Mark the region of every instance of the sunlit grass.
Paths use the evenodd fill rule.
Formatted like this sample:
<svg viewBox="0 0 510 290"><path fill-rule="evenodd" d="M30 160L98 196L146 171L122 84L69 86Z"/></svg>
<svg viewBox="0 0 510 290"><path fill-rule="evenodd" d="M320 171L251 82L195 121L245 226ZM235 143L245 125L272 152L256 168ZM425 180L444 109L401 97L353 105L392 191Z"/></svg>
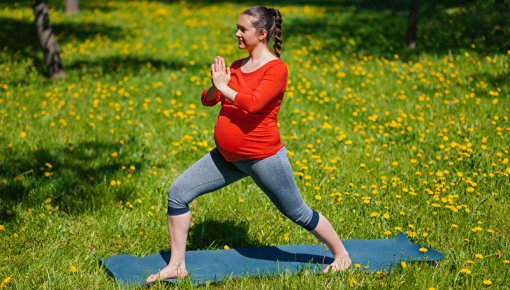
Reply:
<svg viewBox="0 0 510 290"><path fill-rule="evenodd" d="M231 62L245 55L235 47L234 30L237 15L247 7L228 3L209 5L155 2L87 1L79 15L73 17L54 9L50 16L61 47L67 78L49 81L43 77L30 6L6 5L0 10L2 26L0 53L0 284L8 288L116 288L115 282L98 265L96 258L122 253L144 256L169 247L166 234L166 191L175 177L214 146L213 133L218 107L205 108L200 105L199 93L210 84L208 66L217 54ZM510 133L508 88L509 54L498 48L484 54L475 43L441 50L441 44L427 43L435 52L399 53L393 39L384 37L380 47L369 48L363 33L348 25L366 19L386 19L388 12L339 5L333 6L283 5L285 35L282 55L290 70L290 79L279 123L302 195L309 205L329 218L342 238L390 238L403 231L414 241L442 251L447 256L437 264L408 263L388 274L366 274L356 270L340 275L314 275L307 272L273 277L230 279L217 285L221 288L296 288L381 287L456 288L507 287L509 282L508 223L510 176ZM316 242L312 236L283 217L251 181L245 180L198 199L192 204L193 222L188 249L213 249ZM392 22L405 23L405 17L392 15ZM424 25L424 35L435 35L427 28L435 25ZM7 33L15 35L8 41Z"/></svg>

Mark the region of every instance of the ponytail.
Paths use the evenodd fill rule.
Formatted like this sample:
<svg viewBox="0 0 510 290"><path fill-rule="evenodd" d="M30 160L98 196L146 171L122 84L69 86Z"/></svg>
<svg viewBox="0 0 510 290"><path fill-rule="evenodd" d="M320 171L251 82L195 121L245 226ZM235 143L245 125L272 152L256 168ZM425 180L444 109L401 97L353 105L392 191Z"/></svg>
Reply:
<svg viewBox="0 0 510 290"><path fill-rule="evenodd" d="M281 39L282 31L282 18L281 14L279 10L275 8L270 8L272 9L275 20L275 29L274 27L275 42L273 46L275 53L278 58L280 58L280 53L282 45L282 37Z"/></svg>

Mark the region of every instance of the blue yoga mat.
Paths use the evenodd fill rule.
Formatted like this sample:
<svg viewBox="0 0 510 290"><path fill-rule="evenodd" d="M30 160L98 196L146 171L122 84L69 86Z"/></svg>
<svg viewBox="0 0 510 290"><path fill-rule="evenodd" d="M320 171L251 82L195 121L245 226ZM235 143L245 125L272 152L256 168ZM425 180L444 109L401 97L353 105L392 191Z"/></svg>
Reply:
<svg viewBox="0 0 510 290"><path fill-rule="evenodd" d="M186 251L186 264L191 284L203 284L209 282L217 282L229 277L264 276L274 276L284 272L295 273L303 269L308 269L317 273L333 261L333 254L323 245L287 245L283 246L221 250ZM382 271L388 272L402 261L435 261L443 258L444 254L428 247L426 252L419 252L422 246L412 243L405 234L401 233L394 238L369 240L353 239L342 241L350 254L353 264L360 264L363 271L372 272ZM140 285L147 284L144 280L150 273L156 273L167 265L170 257L170 252L162 252L144 257L137 257L125 254L114 256L100 260L109 272L120 285ZM176 279L168 279L167 282L176 282Z"/></svg>

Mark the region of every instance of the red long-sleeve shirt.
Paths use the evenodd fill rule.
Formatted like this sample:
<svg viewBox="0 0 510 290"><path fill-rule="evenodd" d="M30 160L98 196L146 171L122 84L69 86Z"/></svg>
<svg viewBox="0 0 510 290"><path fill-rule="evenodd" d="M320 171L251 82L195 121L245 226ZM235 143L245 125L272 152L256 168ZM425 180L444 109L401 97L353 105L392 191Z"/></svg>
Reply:
<svg viewBox="0 0 510 290"><path fill-rule="evenodd" d="M226 160L230 162L242 160L262 159L273 155L284 146L280 139L280 135L277 124L277 117L287 84L288 71L284 62L279 59L275 59L265 64L253 72L241 72L242 59L235 62L230 66L231 76L228 86L238 93L233 104L219 92L214 100L210 101L206 99L207 89L202 92L202 104L206 106L213 106L221 101L221 109L216 123L214 136L216 145L219 151Z"/></svg>

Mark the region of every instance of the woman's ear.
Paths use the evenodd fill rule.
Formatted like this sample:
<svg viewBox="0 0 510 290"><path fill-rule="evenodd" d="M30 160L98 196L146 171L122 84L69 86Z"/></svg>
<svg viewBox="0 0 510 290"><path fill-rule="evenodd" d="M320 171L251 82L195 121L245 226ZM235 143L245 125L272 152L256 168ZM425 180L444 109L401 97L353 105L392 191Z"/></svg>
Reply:
<svg viewBox="0 0 510 290"><path fill-rule="evenodd" d="M263 29L259 32L259 36L258 37L260 41L264 41L262 40L266 39L267 35L267 30Z"/></svg>

